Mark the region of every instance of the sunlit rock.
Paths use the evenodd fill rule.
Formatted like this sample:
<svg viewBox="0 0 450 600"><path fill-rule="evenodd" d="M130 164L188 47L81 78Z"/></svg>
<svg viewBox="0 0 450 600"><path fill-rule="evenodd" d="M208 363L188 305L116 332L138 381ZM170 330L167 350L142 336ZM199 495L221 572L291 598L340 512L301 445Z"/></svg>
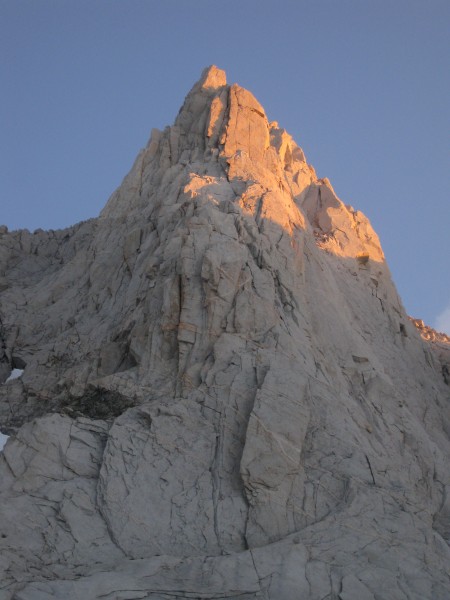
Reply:
<svg viewBox="0 0 450 600"><path fill-rule="evenodd" d="M55 232L0 231L0 372L4 382L20 359L26 367L20 378L0 384L0 429L11 436L0 458L0 598L6 600L168 598L308 600L445 600L450 596L449 499L449 340L426 337L424 324L409 321L392 281L380 244L366 217L338 199L328 179L319 179L290 134L268 118L253 94L236 85L227 85L224 71L210 66L190 91L172 127L153 131L149 142L98 218Z"/></svg>

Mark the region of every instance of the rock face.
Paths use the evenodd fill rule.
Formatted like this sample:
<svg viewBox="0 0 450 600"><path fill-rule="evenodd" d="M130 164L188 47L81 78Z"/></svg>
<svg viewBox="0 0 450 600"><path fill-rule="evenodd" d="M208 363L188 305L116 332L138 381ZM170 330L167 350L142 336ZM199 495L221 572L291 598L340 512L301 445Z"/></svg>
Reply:
<svg viewBox="0 0 450 600"><path fill-rule="evenodd" d="M365 216L338 200L328 180L318 178L299 147L277 123L269 123L262 107L249 91L226 83L225 72L210 66L190 92L172 127L157 131L99 217L63 231L5 231L0 234L0 379L0 429L10 437L0 457L0 600L95 599L174 599L447 600L450 596L450 492L449 343L424 340L408 318L395 289L377 237ZM23 369L22 377L5 382L13 368Z"/></svg>

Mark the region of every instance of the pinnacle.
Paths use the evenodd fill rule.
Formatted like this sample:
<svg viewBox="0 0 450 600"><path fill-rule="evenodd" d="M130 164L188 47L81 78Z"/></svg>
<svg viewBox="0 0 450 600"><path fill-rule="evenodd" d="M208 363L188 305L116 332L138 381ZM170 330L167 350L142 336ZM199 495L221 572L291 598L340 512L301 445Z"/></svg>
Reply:
<svg viewBox="0 0 450 600"><path fill-rule="evenodd" d="M223 87L227 84L226 78L226 74L224 70L220 69L214 65L211 65L203 70L201 77L198 83L202 89L207 89Z"/></svg>
<svg viewBox="0 0 450 600"><path fill-rule="evenodd" d="M329 598L341 589L340 599L371 598L381 589L391 598L417 598L418 581L424 598L450 598L448 570L450 425L446 414L450 363L448 344L420 321L409 323L391 280L378 240L367 219L337 198L328 180L318 178L289 134L267 120L264 110L251 93L237 85L227 86L224 72L211 65L189 93L174 125L154 134L99 218L56 232L0 232L0 429L14 433L0 456L0 564L1 598L81 598L89 588L91 600L144 597L168 597L164 590L178 590L178 598L256 598L265 579L265 600L289 600L294 597ZM14 368L24 370L21 381L6 381ZM339 570L332 566L336 556L341 557Z"/></svg>

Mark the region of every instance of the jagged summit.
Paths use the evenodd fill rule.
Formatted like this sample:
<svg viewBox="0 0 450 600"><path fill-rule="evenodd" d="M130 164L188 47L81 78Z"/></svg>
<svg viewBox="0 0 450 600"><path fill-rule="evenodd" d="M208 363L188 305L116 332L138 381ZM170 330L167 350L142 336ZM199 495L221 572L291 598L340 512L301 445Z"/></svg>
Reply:
<svg viewBox="0 0 450 600"><path fill-rule="evenodd" d="M211 89L215 89L226 86L227 84L226 74L224 70L220 69L214 65L209 65L211 66L205 68L203 71L199 81L195 85L207 90L213 88Z"/></svg>
<svg viewBox="0 0 450 600"><path fill-rule="evenodd" d="M406 315L393 283L377 237L365 216L339 200L328 179L319 179L290 135L266 117L264 109L248 90L226 83L225 72L209 66L187 96L173 126L153 131L149 142L98 218L59 232L0 232L0 379L0 431L11 434L0 459L0 600L44 600L54 598L242 599L447 600L450 594L450 509L448 383L450 360L448 345L426 342ZM13 368L24 370L20 378L6 381Z"/></svg>
<svg viewBox="0 0 450 600"><path fill-rule="evenodd" d="M305 213L316 237L324 249L341 256L366 256L381 262L385 259L379 241L369 222L361 212L343 204L336 195L328 179L318 179L314 170L306 161L304 154L288 133L275 122L269 123L262 106L250 92L235 84L227 86L225 72L212 65L204 70L201 77L188 94L173 125L162 132L154 129L147 148L141 152L131 172L102 212L103 217L116 217L136 209L140 214L151 206L152 193L170 168L177 185L182 186L193 173L213 177L218 186L226 179L230 183L234 193L238 194L247 187L246 181L254 181L256 185L252 189L253 201L247 192L247 206L261 202L260 209L277 222L286 224L292 218L302 220Z"/></svg>

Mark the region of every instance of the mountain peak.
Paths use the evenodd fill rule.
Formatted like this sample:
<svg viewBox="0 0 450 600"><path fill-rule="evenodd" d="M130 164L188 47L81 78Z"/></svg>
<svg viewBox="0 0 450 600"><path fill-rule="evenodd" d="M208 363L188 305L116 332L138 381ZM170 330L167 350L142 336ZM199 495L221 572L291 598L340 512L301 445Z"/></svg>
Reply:
<svg viewBox="0 0 450 600"><path fill-rule="evenodd" d="M237 85L226 86L225 72L210 66L188 95L173 126L156 131L100 217L59 232L0 232L0 383L0 429L11 435L0 458L0 598L21 599L88 598L185 597L282 600L295 598L449 598L450 432L447 405L450 365L449 347L438 340L423 341L424 326L409 321L398 297L375 234L363 214L340 202L327 178L319 179L290 135L267 117L254 95ZM19 380L8 378L14 368L23 371Z"/></svg>
<svg viewBox="0 0 450 600"><path fill-rule="evenodd" d="M198 84L204 89L215 89L221 87L228 85L227 84L226 74L224 70L220 69L214 65L210 65L203 70L200 78Z"/></svg>
<svg viewBox="0 0 450 600"><path fill-rule="evenodd" d="M326 250L341 256L368 256L378 261L385 260L378 238L364 215L344 205L336 195L328 179L318 179L312 166L307 163L304 153L289 134L274 121L269 123L263 107L251 92L237 84L227 85L225 72L212 64L203 70L200 78L189 91L174 123L163 132L155 131L148 146L139 156L132 170L119 190L110 200L102 212L102 216L124 215L136 210L140 213L147 210L143 194L130 194L131 190L142 190L145 179L148 186L154 185L155 178L166 177L169 168L211 176L226 175L238 196L249 187L249 181L259 185L253 187L253 194L262 196L264 190L269 193L263 202L268 210L268 197L272 198L270 213L276 222L294 222L290 215L304 227L303 214L315 232L317 243ZM258 206L259 200L255 197L254 206Z"/></svg>

